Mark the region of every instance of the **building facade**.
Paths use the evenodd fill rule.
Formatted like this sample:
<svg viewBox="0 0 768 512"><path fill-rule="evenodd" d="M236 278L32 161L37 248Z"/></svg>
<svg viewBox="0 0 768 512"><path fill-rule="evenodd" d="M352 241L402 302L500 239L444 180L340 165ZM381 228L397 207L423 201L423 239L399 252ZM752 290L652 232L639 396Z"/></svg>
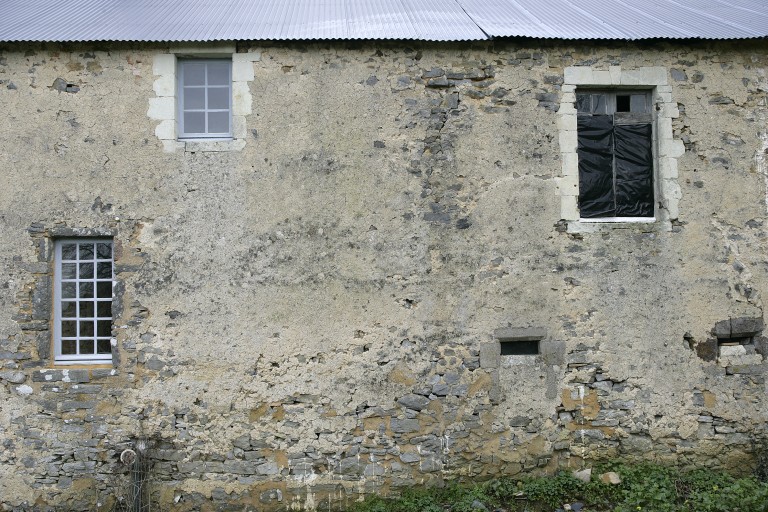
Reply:
<svg viewBox="0 0 768 512"><path fill-rule="evenodd" d="M369 492L393 493L403 486L582 468L598 460L621 458L748 471L768 420L762 292L768 283L768 166L767 41L579 42L505 39L472 43L385 42L181 43L6 43L0 46L0 163L5 179L0 195L0 500L5 508L111 509L130 492L132 452L151 461L150 493L166 510L198 510L224 503L261 510L341 506Z"/></svg>

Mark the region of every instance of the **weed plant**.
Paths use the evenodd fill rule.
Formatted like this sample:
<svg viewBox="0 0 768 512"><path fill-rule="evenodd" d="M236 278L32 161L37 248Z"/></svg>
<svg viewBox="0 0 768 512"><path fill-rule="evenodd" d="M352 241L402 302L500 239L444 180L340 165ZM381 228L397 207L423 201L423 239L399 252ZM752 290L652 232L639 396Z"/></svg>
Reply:
<svg viewBox="0 0 768 512"><path fill-rule="evenodd" d="M720 471L704 469L682 472L676 469L653 464L632 465L620 463L614 463L596 467L592 473L597 475L609 471L617 472L621 478L621 484L606 484L596 478L587 483L575 478L569 473L563 472L551 477L516 479L504 478L473 485L452 484L442 488L412 488L404 491L400 497L389 499L373 496L352 508L354 512L551 512L578 502L583 506L582 512L768 512L768 484L754 477L736 478Z"/></svg>

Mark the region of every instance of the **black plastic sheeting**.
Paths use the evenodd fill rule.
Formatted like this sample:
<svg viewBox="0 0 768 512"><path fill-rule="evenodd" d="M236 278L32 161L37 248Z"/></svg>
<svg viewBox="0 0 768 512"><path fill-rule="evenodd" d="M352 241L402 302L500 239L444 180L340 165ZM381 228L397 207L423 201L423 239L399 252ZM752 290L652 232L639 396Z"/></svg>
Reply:
<svg viewBox="0 0 768 512"><path fill-rule="evenodd" d="M651 147L652 135L652 128L650 124L614 125L612 115L579 115L578 120L579 200L580 217L585 218L608 217L654 217L653 183L653 159Z"/></svg>

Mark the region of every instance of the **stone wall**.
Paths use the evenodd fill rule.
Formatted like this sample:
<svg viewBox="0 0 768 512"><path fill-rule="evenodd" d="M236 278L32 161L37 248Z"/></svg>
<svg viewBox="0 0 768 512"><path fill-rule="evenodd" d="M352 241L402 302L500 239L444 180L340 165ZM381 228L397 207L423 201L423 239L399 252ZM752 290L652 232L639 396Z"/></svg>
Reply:
<svg viewBox="0 0 768 512"><path fill-rule="evenodd" d="M749 471L755 439L764 439L767 416L762 296L768 271L766 225L768 42L567 44L551 42L498 42L486 45L409 43L233 44L238 70L238 143L174 142L166 111L169 54L224 49L139 45L8 45L0 47L0 164L4 177L0 200L0 501L5 509L110 509L127 488L130 473L118 456L139 439L150 439L153 495L164 510L208 510L225 504L255 510L341 506L369 492L396 493L402 486L579 468L599 459L617 457ZM577 67L601 71L666 68L665 108L673 109L669 141L681 141L685 149L665 176L680 188L676 213L661 223L611 225L576 231L563 218L562 134L564 69ZM55 366L51 354L52 239L95 234L115 237L115 350L113 366ZM539 355L501 355L500 342L538 342Z"/></svg>

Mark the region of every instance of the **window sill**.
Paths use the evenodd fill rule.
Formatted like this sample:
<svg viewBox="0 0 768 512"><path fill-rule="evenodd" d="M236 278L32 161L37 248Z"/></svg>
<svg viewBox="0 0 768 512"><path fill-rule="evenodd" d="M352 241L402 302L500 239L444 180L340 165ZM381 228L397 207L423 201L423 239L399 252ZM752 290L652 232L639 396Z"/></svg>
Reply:
<svg viewBox="0 0 768 512"><path fill-rule="evenodd" d="M241 138L232 138L214 139L181 139L170 141L163 141L166 152L172 152L179 150L186 152L220 152L241 151L245 146L245 139Z"/></svg>
<svg viewBox="0 0 768 512"><path fill-rule="evenodd" d="M105 360L103 359L101 360L57 360L53 363L55 368L79 366L85 366L91 368L95 366L109 367L110 368L113 366L112 359Z"/></svg>
<svg viewBox="0 0 768 512"><path fill-rule="evenodd" d="M580 218L577 222L584 223L654 223L657 219L654 217L597 217L595 218Z"/></svg>
<svg viewBox="0 0 768 512"><path fill-rule="evenodd" d="M613 217L609 218L589 218L574 220L570 220L565 222L567 226L566 232L571 233L596 233L623 229L632 230L640 232L667 232L672 231L672 224L670 221L657 218L651 218L641 217L637 218L623 217L618 218Z"/></svg>

